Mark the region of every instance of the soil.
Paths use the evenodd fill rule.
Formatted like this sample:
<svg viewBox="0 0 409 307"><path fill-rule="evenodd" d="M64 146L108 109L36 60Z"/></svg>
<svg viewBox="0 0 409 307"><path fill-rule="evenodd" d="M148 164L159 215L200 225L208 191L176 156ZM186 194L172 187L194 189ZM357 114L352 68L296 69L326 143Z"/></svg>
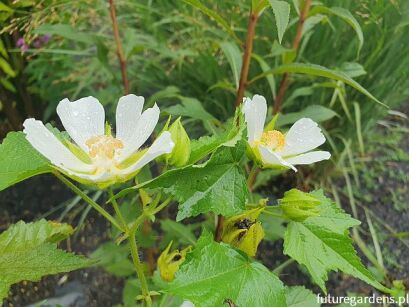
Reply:
<svg viewBox="0 0 409 307"><path fill-rule="evenodd" d="M386 161L388 171L380 174L376 168L378 161L385 153L380 150L376 150L368 157L370 162L365 163L366 168L359 170L359 175L363 183L367 183L366 174L371 171L376 174L376 183L373 187L364 185L356 197L363 191L373 195L367 208L377 216L373 221L381 242L381 246L390 280L401 279L409 284L409 249L402 241L409 243L407 238L399 239L393 236L389 230L393 229L395 233L409 231L408 223L409 219L409 194L407 188L409 169L408 161L396 159ZM93 267L65 274L45 277L38 283L23 282L13 286L4 306L23 306L54 296L56 291L67 283L74 281L80 283L87 302L86 306L112 306L122 302L122 291L125 280L106 273L102 268ZM6 229L11 224L21 220L29 222L37 219L73 196L71 192L51 175L43 175L18 184L0 193L0 232ZM103 218L91 210L87 217L87 222L83 228L77 230L77 235L63 243L62 247L80 254L89 255L102 243L110 240L109 227ZM350 293L358 293L362 295L371 295L374 289L358 280L341 273L331 273L327 285L330 295L346 295ZM275 242L263 241L259 250L259 257L266 266L273 269L289 258L282 254L282 239ZM281 280L288 285L304 285L317 293L321 290L311 282L307 273L294 262L286 267L280 274ZM361 235L371 249L373 243L362 207L358 207L359 218L362 222ZM403 191L402 206L385 203L385 195L390 195L391 189L395 191ZM403 151L409 152L409 142L407 137L403 137L402 141L399 145ZM47 219L58 219L61 209L47 216ZM404 174L403 180L396 180L396 173ZM73 219L71 224L77 225L79 217ZM387 130L380 129L379 133L387 135ZM361 254L364 264L369 265L368 261ZM407 120L400 123L408 129ZM340 181L338 185L343 190L344 182ZM349 205L345 201L344 208L349 211ZM281 181L286 186L291 182Z"/></svg>

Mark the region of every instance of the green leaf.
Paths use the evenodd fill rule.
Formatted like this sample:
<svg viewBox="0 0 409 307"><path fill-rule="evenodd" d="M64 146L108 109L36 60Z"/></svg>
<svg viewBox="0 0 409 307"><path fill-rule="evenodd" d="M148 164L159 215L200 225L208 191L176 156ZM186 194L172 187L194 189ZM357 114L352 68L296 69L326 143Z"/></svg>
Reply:
<svg viewBox="0 0 409 307"><path fill-rule="evenodd" d="M46 173L52 170L47 159L46 159L32 147L26 139L24 133L20 132L10 132L0 146L0 191L16 183L36 175Z"/></svg>
<svg viewBox="0 0 409 307"><path fill-rule="evenodd" d="M354 62L345 62L340 66L339 70L343 72L347 75L352 78L354 78L367 74L367 73L362 65L358 63Z"/></svg>
<svg viewBox="0 0 409 307"><path fill-rule="evenodd" d="M242 64L242 59L241 52L238 46L233 42L221 42L220 46L224 53L228 61L232 71L236 88L240 87L239 86L239 83Z"/></svg>
<svg viewBox="0 0 409 307"><path fill-rule="evenodd" d="M223 146L234 147L236 144L242 137L246 126L245 125L243 114L237 109L235 116L231 122L227 124L228 128L223 132L217 135L209 136L205 136L200 138L196 140L191 140L191 151L190 158L188 163L191 164L195 163L210 154L210 153ZM237 125L237 120L239 122Z"/></svg>
<svg viewBox="0 0 409 307"><path fill-rule="evenodd" d="M95 41L96 35L77 31L77 30L70 25L66 24L43 24L34 30L34 33L39 34L47 35L60 36L67 39L75 41L89 44L93 44Z"/></svg>
<svg viewBox="0 0 409 307"><path fill-rule="evenodd" d="M277 120L276 127L280 127L286 125L294 123L298 120L305 117L310 118L316 122L320 123L321 122L326 121L338 115L337 113L330 109L326 107L319 105L310 105L301 111L297 112L289 113L280 115Z"/></svg>
<svg viewBox="0 0 409 307"><path fill-rule="evenodd" d="M281 44L282 39L290 19L290 4L285 1L271 0L269 0L271 7L272 7L275 18L277 31L280 44Z"/></svg>
<svg viewBox="0 0 409 307"><path fill-rule="evenodd" d="M305 265L315 282L326 292L325 282L328 278L328 272L332 270L340 270L364 281L378 289L385 290L385 287L378 283L369 271L362 264L353 247L352 242L348 234L348 228L359 225L359 221L352 218L330 200L324 196L322 191L316 191L309 193L314 197L320 200L321 204L317 207L320 211L319 216L310 217L301 222L290 221L284 237L284 253L288 255L299 263Z"/></svg>
<svg viewBox="0 0 409 307"><path fill-rule="evenodd" d="M330 8L325 6L317 5L311 10L309 15L312 16L317 14L321 14L334 15L342 19L343 20L352 27L354 31L355 31L359 41L358 51L358 55L362 47L364 42L364 38L362 30L359 23L351 13L351 12L344 8L338 7L334 7Z"/></svg>
<svg viewBox="0 0 409 307"><path fill-rule="evenodd" d="M118 245L112 242L108 242L101 245L92 253L91 258L98 260L98 265L102 266L106 271L116 276L123 277L129 276L134 274L134 267L133 263L129 260L129 250L128 246L124 245Z"/></svg>
<svg viewBox="0 0 409 307"><path fill-rule="evenodd" d="M189 4L198 9L211 18L229 34L238 41L240 41L235 34L231 27L226 21L226 20L213 10L207 7L199 0L182 0L185 2Z"/></svg>
<svg viewBox="0 0 409 307"><path fill-rule="evenodd" d="M200 238L196 247L193 251L187 255L187 259L181 266L174 279L164 291L184 298L194 303L196 307L211 306L222 306L226 300L231 300L236 306L286 306L285 300L283 284L276 276L260 263L255 262L245 255L226 244L214 242L210 233L207 233Z"/></svg>
<svg viewBox="0 0 409 307"><path fill-rule="evenodd" d="M212 212L226 216L231 216L242 212L245 208L245 204L248 197L248 190L245 176L242 169L239 164L244 155L246 146L245 142L241 141L235 148L223 147L216 151L206 163L199 165L193 165L182 168L169 171L146 183L141 184L139 187L155 189L160 187L166 193L173 195L179 202L179 211L177 217L177 221L203 213Z"/></svg>
<svg viewBox="0 0 409 307"><path fill-rule="evenodd" d="M167 237L170 236L175 239L180 243L186 245L195 245L196 243L196 238L191 229L188 225L185 225L181 223L179 223L169 219L159 221L161 222L161 227L163 231L167 236ZM168 238L167 242L163 242L167 244L171 240Z"/></svg>
<svg viewBox="0 0 409 307"><path fill-rule="evenodd" d="M62 224L41 220L37 222L27 224L21 221L11 227L7 230L0 234L0 301L7 296L10 286L15 283L25 280L30 281L38 281L42 276L64 272L67 272L91 265L93 261L58 249L56 243L65 238L73 232L72 227L66 224Z"/></svg>
<svg viewBox="0 0 409 307"><path fill-rule="evenodd" d="M1 57L0 58L0 67L2 71L7 75L13 78L14 77L16 76L16 72L15 72L7 61Z"/></svg>
<svg viewBox="0 0 409 307"><path fill-rule="evenodd" d="M286 294L287 307L319 307L320 305L317 301L317 297L311 290L307 289L302 286L294 286L296 287L292 287L286 288L285 294Z"/></svg>
<svg viewBox="0 0 409 307"><path fill-rule="evenodd" d="M344 73L332 70L322 66L314 64L292 63L293 64L284 65L276 67L269 71L263 73L259 75L250 81L250 84L257 80L264 77L269 74L274 73L272 74L293 73L297 73L310 75L315 76L324 77L336 80L341 81L351 86L359 91L371 99L380 104L386 107L389 107L382 103L369 92L364 88L357 82Z"/></svg>
<svg viewBox="0 0 409 307"><path fill-rule="evenodd" d="M216 120L216 118L205 110L202 105L200 101L194 98L184 97L180 97L182 104L172 106L165 109L166 112L172 115L188 117L204 121L211 120Z"/></svg>

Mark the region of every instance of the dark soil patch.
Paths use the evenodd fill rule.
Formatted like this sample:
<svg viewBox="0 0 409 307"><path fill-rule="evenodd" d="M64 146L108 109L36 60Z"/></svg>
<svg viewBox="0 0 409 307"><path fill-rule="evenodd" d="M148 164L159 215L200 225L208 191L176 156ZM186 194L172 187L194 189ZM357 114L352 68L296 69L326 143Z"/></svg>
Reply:
<svg viewBox="0 0 409 307"><path fill-rule="evenodd" d="M44 277L39 283L27 282L22 282L12 287L9 297L5 302L3 306L22 306L43 300L54 295L57 289L63 287L66 283L74 281L79 282L83 287L82 291L85 295L87 300L87 306L111 306L121 303L124 280L113 276L105 272L102 268L93 267L65 274ZM7 229L9 225L20 220L27 222L37 219L54 207L59 205L63 201L70 199L74 194L51 175L45 175L30 179L0 193L0 225L1 231ZM87 217L87 223L68 240L62 244L62 248L84 255L89 255L102 243L110 239L109 226L103 218L91 210ZM52 220L58 218L61 210L56 214L52 214L46 218ZM79 217L76 217L71 225L77 225Z"/></svg>

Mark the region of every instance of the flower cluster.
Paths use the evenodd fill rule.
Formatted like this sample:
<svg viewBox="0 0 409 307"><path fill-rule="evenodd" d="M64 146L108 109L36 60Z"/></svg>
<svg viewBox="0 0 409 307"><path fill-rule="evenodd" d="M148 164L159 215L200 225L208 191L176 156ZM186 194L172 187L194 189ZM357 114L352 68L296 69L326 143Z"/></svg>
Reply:
<svg viewBox="0 0 409 307"><path fill-rule="evenodd" d="M145 98L131 94L119 99L116 112L116 134L112 134L110 127L105 121L105 115L104 108L96 98L92 97L83 98L76 101L62 100L57 107L57 112L65 129L71 138L71 140L62 137L46 127L42 122L34 119L27 119L24 123L24 132L28 141L60 171L81 183L95 184L101 187L128 180L135 176L141 168L161 155L166 155L165 159L169 164L179 167L185 165L188 161L190 150L190 140L181 123L179 117L167 130L167 126L149 147L142 148L153 132L159 120L160 110L156 104L142 113ZM309 118L303 118L294 123L286 134L272 128L264 129L267 111L267 106L265 98L256 94L252 99L246 98L242 110L244 114L248 133L249 156L263 167L276 168L290 168L296 171L295 165L309 164L330 158L330 153L326 151L312 151L325 142L325 138L317 124Z"/></svg>

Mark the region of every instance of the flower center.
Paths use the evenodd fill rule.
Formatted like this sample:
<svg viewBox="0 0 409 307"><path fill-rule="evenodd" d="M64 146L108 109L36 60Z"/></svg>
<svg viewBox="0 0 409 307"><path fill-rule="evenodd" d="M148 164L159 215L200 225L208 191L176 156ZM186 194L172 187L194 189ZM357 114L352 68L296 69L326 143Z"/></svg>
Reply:
<svg viewBox="0 0 409 307"><path fill-rule="evenodd" d="M279 150L283 148L285 144L285 138L283 134L279 131L275 130L273 130L269 131L263 132L262 137L261 135L260 143L273 150Z"/></svg>
<svg viewBox="0 0 409 307"><path fill-rule="evenodd" d="M89 156L94 159L98 157L104 159L113 160L116 150L121 149L124 147L123 143L119 140L107 135L101 135L99 136L94 136L90 138L86 141L86 144L89 149Z"/></svg>

